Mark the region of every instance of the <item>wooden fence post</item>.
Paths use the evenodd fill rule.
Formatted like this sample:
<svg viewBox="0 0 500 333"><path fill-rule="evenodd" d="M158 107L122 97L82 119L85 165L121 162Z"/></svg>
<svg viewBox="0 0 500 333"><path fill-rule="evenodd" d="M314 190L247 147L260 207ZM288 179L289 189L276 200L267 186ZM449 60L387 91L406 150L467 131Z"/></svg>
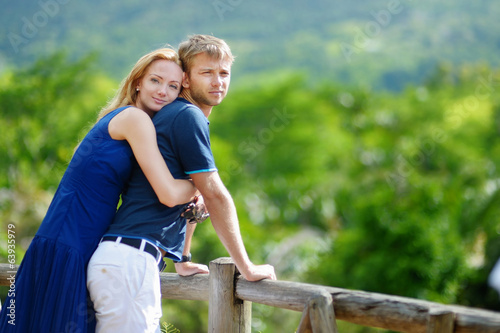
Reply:
<svg viewBox="0 0 500 333"><path fill-rule="evenodd" d="M427 333L454 333L454 324L455 314L448 310L430 307L428 315Z"/></svg>
<svg viewBox="0 0 500 333"><path fill-rule="evenodd" d="M235 291L237 270L231 258L220 258L210 262L209 267L210 271L209 282L209 327L208 332L213 333L251 333L251 302L237 299Z"/></svg>
<svg viewBox="0 0 500 333"><path fill-rule="evenodd" d="M305 305L302 317L297 330L297 333L338 333L337 329L332 298L331 294L324 292L310 299L308 303Z"/></svg>

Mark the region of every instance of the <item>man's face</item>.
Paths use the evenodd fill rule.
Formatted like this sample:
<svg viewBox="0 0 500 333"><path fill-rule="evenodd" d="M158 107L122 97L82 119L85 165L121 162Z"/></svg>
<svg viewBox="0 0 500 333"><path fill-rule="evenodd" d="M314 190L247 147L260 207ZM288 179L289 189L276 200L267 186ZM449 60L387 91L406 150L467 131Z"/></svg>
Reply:
<svg viewBox="0 0 500 333"><path fill-rule="evenodd" d="M189 75L185 75L185 79L182 86L186 89L189 89L191 97L195 104L203 110L211 110L212 107L220 104L227 94L230 82L230 76L231 62L227 60L219 60L212 58L205 53L201 53L195 56Z"/></svg>

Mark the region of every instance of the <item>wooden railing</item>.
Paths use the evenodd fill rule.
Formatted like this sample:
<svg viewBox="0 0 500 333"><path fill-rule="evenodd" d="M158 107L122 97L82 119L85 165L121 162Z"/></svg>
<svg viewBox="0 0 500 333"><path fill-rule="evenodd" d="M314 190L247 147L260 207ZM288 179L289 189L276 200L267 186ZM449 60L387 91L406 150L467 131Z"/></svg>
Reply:
<svg viewBox="0 0 500 333"><path fill-rule="evenodd" d="M302 317L298 325L297 332L302 333L308 332L319 333L337 332L336 320L341 320L361 325L382 328L394 331L416 333L445 333L500 332L500 313L461 306L447 305L409 298L294 282L265 280L257 282L249 282L238 275L236 268L230 258L220 258L210 263L210 274L184 277L171 273L161 273L161 289L163 298L171 299L209 301L209 323L208 332L213 333L251 332L251 306L252 302L285 309L302 312ZM0 263L0 285L9 285L10 265Z"/></svg>

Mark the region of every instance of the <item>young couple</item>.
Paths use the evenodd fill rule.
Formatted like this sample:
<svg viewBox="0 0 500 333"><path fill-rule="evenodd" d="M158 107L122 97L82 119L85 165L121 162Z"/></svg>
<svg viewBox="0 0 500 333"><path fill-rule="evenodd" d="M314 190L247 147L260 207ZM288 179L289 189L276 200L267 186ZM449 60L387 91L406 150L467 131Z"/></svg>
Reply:
<svg viewBox="0 0 500 333"><path fill-rule="evenodd" d="M182 217L185 206L201 194L216 232L246 280L277 279L271 265L254 265L248 257L240 233L236 211L232 198L219 177L210 147L208 119L213 107L221 103L228 92L233 55L225 42L212 36L195 35L179 45L179 57L171 49L160 49L142 57L122 84L116 96L101 113L98 121L77 148L46 215L19 268L16 278L16 295L3 304L15 302L15 325L11 321L6 306L0 314L0 332L93 332L159 332L159 319L161 315L161 301L158 266L163 257L174 259L177 273L184 275L208 272L207 266L191 263L189 259L189 245L194 227ZM96 327L87 308L88 293L96 311ZM116 212L120 195L123 202Z"/></svg>

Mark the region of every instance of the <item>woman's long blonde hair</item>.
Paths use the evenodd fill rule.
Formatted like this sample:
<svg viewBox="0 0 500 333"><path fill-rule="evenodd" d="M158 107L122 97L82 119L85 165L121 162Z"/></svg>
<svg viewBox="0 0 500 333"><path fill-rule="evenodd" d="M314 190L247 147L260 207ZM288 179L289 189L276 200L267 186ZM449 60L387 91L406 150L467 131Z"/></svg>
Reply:
<svg viewBox="0 0 500 333"><path fill-rule="evenodd" d="M160 48L145 55L139 59L125 79L121 82L120 86L115 95L108 103L105 107L102 108L98 116L97 121L98 121L108 113L120 107L131 105L135 105L138 93L136 89L138 83L143 77L149 66L156 60L166 60L175 62L181 67L181 63L177 54L176 51L170 48Z"/></svg>

